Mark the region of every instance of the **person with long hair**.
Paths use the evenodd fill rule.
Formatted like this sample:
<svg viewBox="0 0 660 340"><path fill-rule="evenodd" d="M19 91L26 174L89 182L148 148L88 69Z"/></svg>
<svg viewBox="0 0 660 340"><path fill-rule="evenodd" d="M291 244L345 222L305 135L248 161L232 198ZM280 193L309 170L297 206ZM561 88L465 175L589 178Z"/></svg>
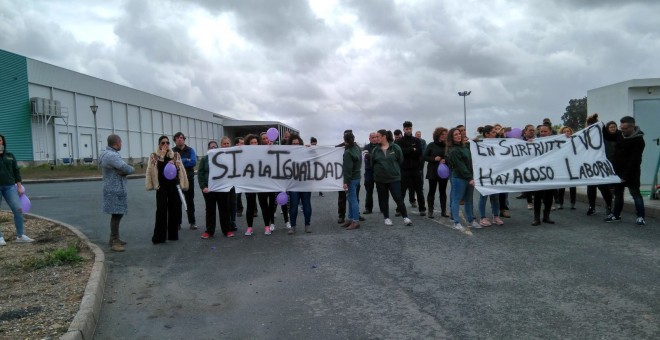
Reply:
<svg viewBox="0 0 660 340"><path fill-rule="evenodd" d="M348 210L348 220L342 225L348 230L358 229L360 227L359 220L359 208L357 194L357 189L360 185L361 171L361 154L360 149L355 142L355 137L352 132L344 134L344 148L345 150L343 156L343 172L344 176L343 181L343 187L347 194Z"/></svg>
<svg viewBox="0 0 660 340"><path fill-rule="evenodd" d="M379 146L374 148L371 157L371 163L374 173L374 178L378 195L379 207L385 218L384 223L389 226L394 225L389 217L389 200L390 194L396 203L398 212L403 216L404 224L409 226L413 223L408 217L406 208L401 193L401 176L400 165L403 161L403 154L399 146L395 144L391 132L383 129L377 131L378 135Z"/></svg>
<svg viewBox="0 0 660 340"><path fill-rule="evenodd" d="M156 219L152 239L152 243L157 244L166 242L166 240L174 241L178 240L179 223L181 218L181 201L177 187L178 186L184 191L189 189L186 172L182 163L180 154L173 151L170 147L170 142L168 137L164 135L159 137L157 149L151 154L147 165L145 186L146 190L156 190ZM167 178L164 172L167 164L173 164L176 168L176 176L171 179Z"/></svg>
<svg viewBox="0 0 660 340"><path fill-rule="evenodd" d="M24 224L22 208L20 198L24 193L20 171L15 156L7 150L7 144L4 136L0 134L0 203L2 198L5 199L12 212L14 220L14 224L16 231L16 243L29 243L35 241L24 234ZM0 229L0 246L5 246L6 242Z"/></svg>
<svg viewBox="0 0 660 340"><path fill-rule="evenodd" d="M429 190L427 195L428 215L429 218L434 218L434 213L435 193L437 188L439 196L441 213L441 217L449 217L446 212L447 198L447 186L449 179L447 178L440 178L437 173L438 165L446 163L446 138L448 130L443 127L437 127L433 133L433 141L427 145L424 155L424 159L427 163L426 179L428 180Z"/></svg>
<svg viewBox="0 0 660 340"><path fill-rule="evenodd" d="M491 226L492 224L499 225L503 225L504 223L500 217L500 194L483 195L479 192L479 197L478 208L481 219L479 223L480 226L487 227ZM485 138L497 138L498 131L495 127L490 125L485 126L480 128L480 134ZM490 200L491 209L493 217L491 222L487 216L486 211L486 202L489 198Z"/></svg>
<svg viewBox="0 0 660 340"><path fill-rule="evenodd" d="M473 199L474 181L472 169L472 163L470 151L466 146L464 136L462 132L459 128L452 128L447 135L447 143L446 160L451 170L451 209L454 222L453 228L457 230L464 230L464 228L460 223L459 211L460 205L460 200L464 201L465 218L472 227L479 228L480 226L475 220L473 212Z"/></svg>
<svg viewBox="0 0 660 340"><path fill-rule="evenodd" d="M271 235L271 227L270 225L272 212L271 207L268 201L271 197L270 193L264 192L258 193L245 193L247 204L246 216L247 228L244 236L252 236L253 234L254 211L256 210L257 200L258 198L259 205L262 212L262 216L265 227L264 228L264 235ZM260 145L261 139L258 135L250 134L245 137L245 147ZM266 140L268 142L267 137Z"/></svg>
<svg viewBox="0 0 660 340"><path fill-rule="evenodd" d="M289 192L290 214L290 220L291 226L288 230L288 234L291 235L295 234L296 230L298 210L299 203L302 203L304 219L304 229L305 233L312 233L311 224L312 207L311 204L311 192L298 192L292 191ZM305 143L298 134L290 134L288 141L289 145L301 146Z"/></svg>

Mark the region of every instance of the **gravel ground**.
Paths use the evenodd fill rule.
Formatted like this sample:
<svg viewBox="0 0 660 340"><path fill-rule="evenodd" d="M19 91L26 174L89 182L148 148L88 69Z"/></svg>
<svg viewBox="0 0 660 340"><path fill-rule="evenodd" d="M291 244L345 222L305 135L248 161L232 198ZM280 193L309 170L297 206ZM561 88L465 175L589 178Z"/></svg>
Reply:
<svg viewBox="0 0 660 340"><path fill-rule="evenodd" d="M4 211L0 215L0 227L8 245L0 247L0 320L0 339L45 339L58 338L65 333L79 308L94 261L94 255L85 244L73 233L66 228L48 221L26 217L25 222L25 234L36 240L32 244L18 244L13 241L16 237L12 214ZM71 245L76 246L83 261L76 264L35 268L34 262L46 257L47 253L57 249L65 248Z"/></svg>

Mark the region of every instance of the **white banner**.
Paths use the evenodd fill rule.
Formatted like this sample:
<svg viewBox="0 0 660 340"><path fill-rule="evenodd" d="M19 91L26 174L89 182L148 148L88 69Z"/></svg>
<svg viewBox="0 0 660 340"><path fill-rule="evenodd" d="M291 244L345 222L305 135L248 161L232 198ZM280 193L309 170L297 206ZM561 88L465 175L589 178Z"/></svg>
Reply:
<svg viewBox="0 0 660 340"><path fill-rule="evenodd" d="M605 142L602 135L603 122L599 122L573 134L570 138L562 134L540 138L536 138L531 142L510 138L502 139L494 138L470 143L475 184L475 188L483 195L506 192L519 192L589 185L616 183L620 182L605 154Z"/></svg>
<svg viewBox="0 0 660 340"><path fill-rule="evenodd" d="M296 146L266 145L262 146L250 145L234 147L215 149L208 152L209 166L209 190L219 192L227 192L234 186L238 193L297 191L343 191L343 155L344 149L327 146Z"/></svg>

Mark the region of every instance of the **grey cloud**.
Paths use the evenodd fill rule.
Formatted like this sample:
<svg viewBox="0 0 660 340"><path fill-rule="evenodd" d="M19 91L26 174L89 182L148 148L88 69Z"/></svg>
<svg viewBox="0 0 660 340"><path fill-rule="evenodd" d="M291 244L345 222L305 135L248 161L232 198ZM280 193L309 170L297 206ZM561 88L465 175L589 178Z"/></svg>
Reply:
<svg viewBox="0 0 660 340"><path fill-rule="evenodd" d="M369 32L376 35L387 35L401 36L409 32L408 20L405 16L400 14L393 0L360 0L358 1L346 0L341 3L350 8L354 9L360 21Z"/></svg>
<svg viewBox="0 0 660 340"><path fill-rule="evenodd" d="M181 64L194 62L200 58L195 54L194 41L185 33L187 28L184 22L162 22L152 14L151 6L156 5L146 1L128 1L125 10L126 14L116 25L114 32L119 38L122 44L128 45L132 53L139 52L154 62L173 63Z"/></svg>

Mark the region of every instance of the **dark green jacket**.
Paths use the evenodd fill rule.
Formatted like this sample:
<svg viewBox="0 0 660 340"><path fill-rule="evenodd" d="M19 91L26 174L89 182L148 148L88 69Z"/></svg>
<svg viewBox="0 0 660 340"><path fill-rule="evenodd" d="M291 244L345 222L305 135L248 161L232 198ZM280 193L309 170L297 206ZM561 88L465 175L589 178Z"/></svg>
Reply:
<svg viewBox="0 0 660 340"><path fill-rule="evenodd" d="M401 179L401 174L400 165L403 161L403 154L401 149L396 143L391 143L385 154L380 145L376 145L371 152L371 163L374 173L374 181L380 183L390 183L402 180Z"/></svg>
<svg viewBox="0 0 660 340"><path fill-rule="evenodd" d="M436 180L440 179L437 174L437 170L440 162L435 160L435 156L439 156L443 159L445 159L445 151L446 147L444 142L432 142L426 146L424 154L424 161L428 162L426 176L427 179L431 179Z"/></svg>
<svg viewBox="0 0 660 340"><path fill-rule="evenodd" d="M448 149L446 157L448 165L452 171L451 176L469 181L473 179L472 161L471 158L470 150L468 147L460 146L455 146Z"/></svg>
<svg viewBox="0 0 660 340"><path fill-rule="evenodd" d="M209 169L208 160L208 156L204 156L200 159L198 167L198 180L199 186L202 190L207 187L208 187Z"/></svg>
<svg viewBox="0 0 660 340"><path fill-rule="evenodd" d="M20 171L18 167L17 162L13 154L5 151L4 154L0 154L0 185L6 186L9 185L13 185L18 182L22 182Z"/></svg>
<svg viewBox="0 0 660 340"><path fill-rule="evenodd" d="M357 145L353 145L354 146L345 150L343 156L343 170L344 176L343 178L344 184L349 184L352 180L361 178L361 153L359 148Z"/></svg>

